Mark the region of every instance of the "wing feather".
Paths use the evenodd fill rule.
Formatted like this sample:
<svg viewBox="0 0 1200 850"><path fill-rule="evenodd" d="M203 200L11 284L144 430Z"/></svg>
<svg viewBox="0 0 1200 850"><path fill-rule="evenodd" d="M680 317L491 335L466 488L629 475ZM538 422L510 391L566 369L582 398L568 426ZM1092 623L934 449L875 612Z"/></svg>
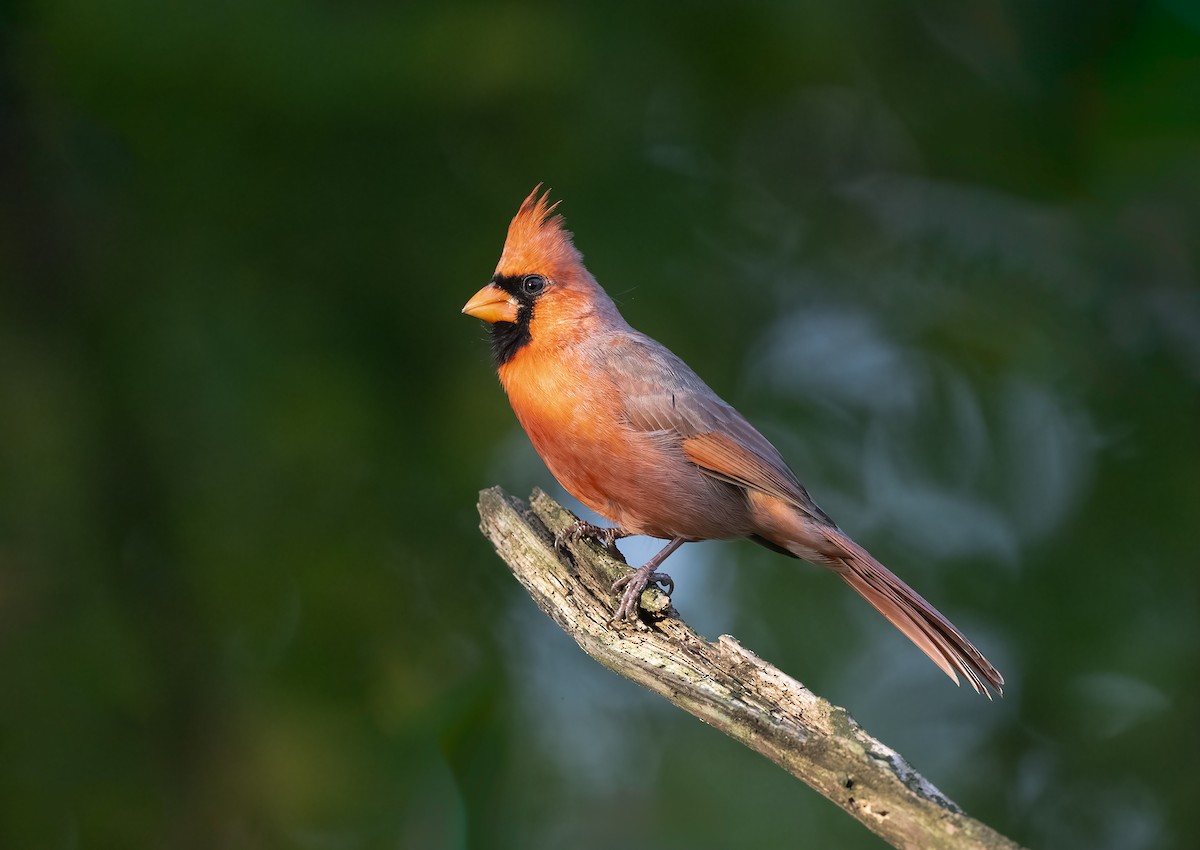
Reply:
<svg viewBox="0 0 1200 850"><path fill-rule="evenodd" d="M1002 694L1003 677L961 633L928 602L844 534L812 500L774 446L667 349L645 336L627 335L614 345L613 358L606 366L618 370L624 405L623 418L631 428L662 434L677 443L685 458L709 477L793 506L813 523L797 522L794 541L769 540L766 545L832 568L955 681L962 675L975 690L988 694L988 686Z"/></svg>
<svg viewBox="0 0 1200 850"><path fill-rule="evenodd" d="M624 400L624 419L631 426L640 430L669 433L678 437L684 456L710 478L773 496L830 525L832 521L813 501L775 447L740 414L707 386L686 364L664 347L647 337L639 334L622 339L620 354L612 363L625 366L620 377Z"/></svg>

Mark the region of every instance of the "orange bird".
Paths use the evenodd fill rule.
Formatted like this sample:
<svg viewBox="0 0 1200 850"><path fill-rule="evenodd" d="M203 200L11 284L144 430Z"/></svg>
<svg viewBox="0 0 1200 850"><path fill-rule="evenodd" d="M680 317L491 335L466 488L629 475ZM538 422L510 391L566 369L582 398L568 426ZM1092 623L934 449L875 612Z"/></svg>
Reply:
<svg viewBox="0 0 1200 850"><path fill-rule="evenodd" d="M979 692L1002 691L1003 677L941 613L850 538L815 503L774 446L667 348L631 327L586 268L568 232L539 186L526 198L509 226L506 243L492 280L471 298L462 312L490 323L492 354L513 409L539 455L562 486L592 510L616 524L607 530L579 520L566 534L597 539L613 549L615 539L641 534L670 541L641 567L616 582L613 590L623 593L613 621L636 620L640 595L652 581L673 590L671 578L655 569L684 542L746 537L771 549L831 569L898 628L957 683L960 674Z"/></svg>

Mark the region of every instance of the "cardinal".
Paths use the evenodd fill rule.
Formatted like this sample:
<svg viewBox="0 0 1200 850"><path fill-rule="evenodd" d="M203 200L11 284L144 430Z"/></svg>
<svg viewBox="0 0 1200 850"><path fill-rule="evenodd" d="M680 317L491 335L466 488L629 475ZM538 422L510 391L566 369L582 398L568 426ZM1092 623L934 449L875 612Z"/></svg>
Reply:
<svg viewBox="0 0 1200 850"><path fill-rule="evenodd" d="M538 185L513 217L493 279L471 298L461 312L489 323L492 356L514 412L548 469L568 492L615 527L603 528L578 520L565 534L596 539L612 549L617 538L640 534L669 541L656 555L613 585L620 598L613 622L637 621L640 594L653 582L673 591L673 581L657 567L686 541L747 538L777 552L830 569L887 618L957 684L961 674L978 693L1002 692L1003 677L959 630L920 595L852 540L813 500L775 447L666 347L632 328L584 265L563 220Z"/></svg>

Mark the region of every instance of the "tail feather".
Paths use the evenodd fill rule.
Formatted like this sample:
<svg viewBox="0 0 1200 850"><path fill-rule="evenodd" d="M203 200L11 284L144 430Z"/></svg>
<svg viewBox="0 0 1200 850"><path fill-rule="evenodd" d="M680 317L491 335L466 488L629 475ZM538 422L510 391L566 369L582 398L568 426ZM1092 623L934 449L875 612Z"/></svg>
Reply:
<svg viewBox="0 0 1200 850"><path fill-rule="evenodd" d="M1004 678L955 626L920 595L839 530L831 528L822 531L838 555L824 563L830 567L903 633L957 684L961 674L975 690L990 697L989 686L999 695L1003 694Z"/></svg>

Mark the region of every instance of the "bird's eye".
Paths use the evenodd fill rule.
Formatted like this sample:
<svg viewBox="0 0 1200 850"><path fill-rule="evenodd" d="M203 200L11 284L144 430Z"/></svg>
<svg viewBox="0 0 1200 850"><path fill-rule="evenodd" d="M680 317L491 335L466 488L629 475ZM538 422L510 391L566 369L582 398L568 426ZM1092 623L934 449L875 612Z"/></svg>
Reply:
<svg viewBox="0 0 1200 850"><path fill-rule="evenodd" d="M535 274L531 274L526 276L522 279L521 286L523 293L530 296L535 296L545 289L547 282L542 276Z"/></svg>

